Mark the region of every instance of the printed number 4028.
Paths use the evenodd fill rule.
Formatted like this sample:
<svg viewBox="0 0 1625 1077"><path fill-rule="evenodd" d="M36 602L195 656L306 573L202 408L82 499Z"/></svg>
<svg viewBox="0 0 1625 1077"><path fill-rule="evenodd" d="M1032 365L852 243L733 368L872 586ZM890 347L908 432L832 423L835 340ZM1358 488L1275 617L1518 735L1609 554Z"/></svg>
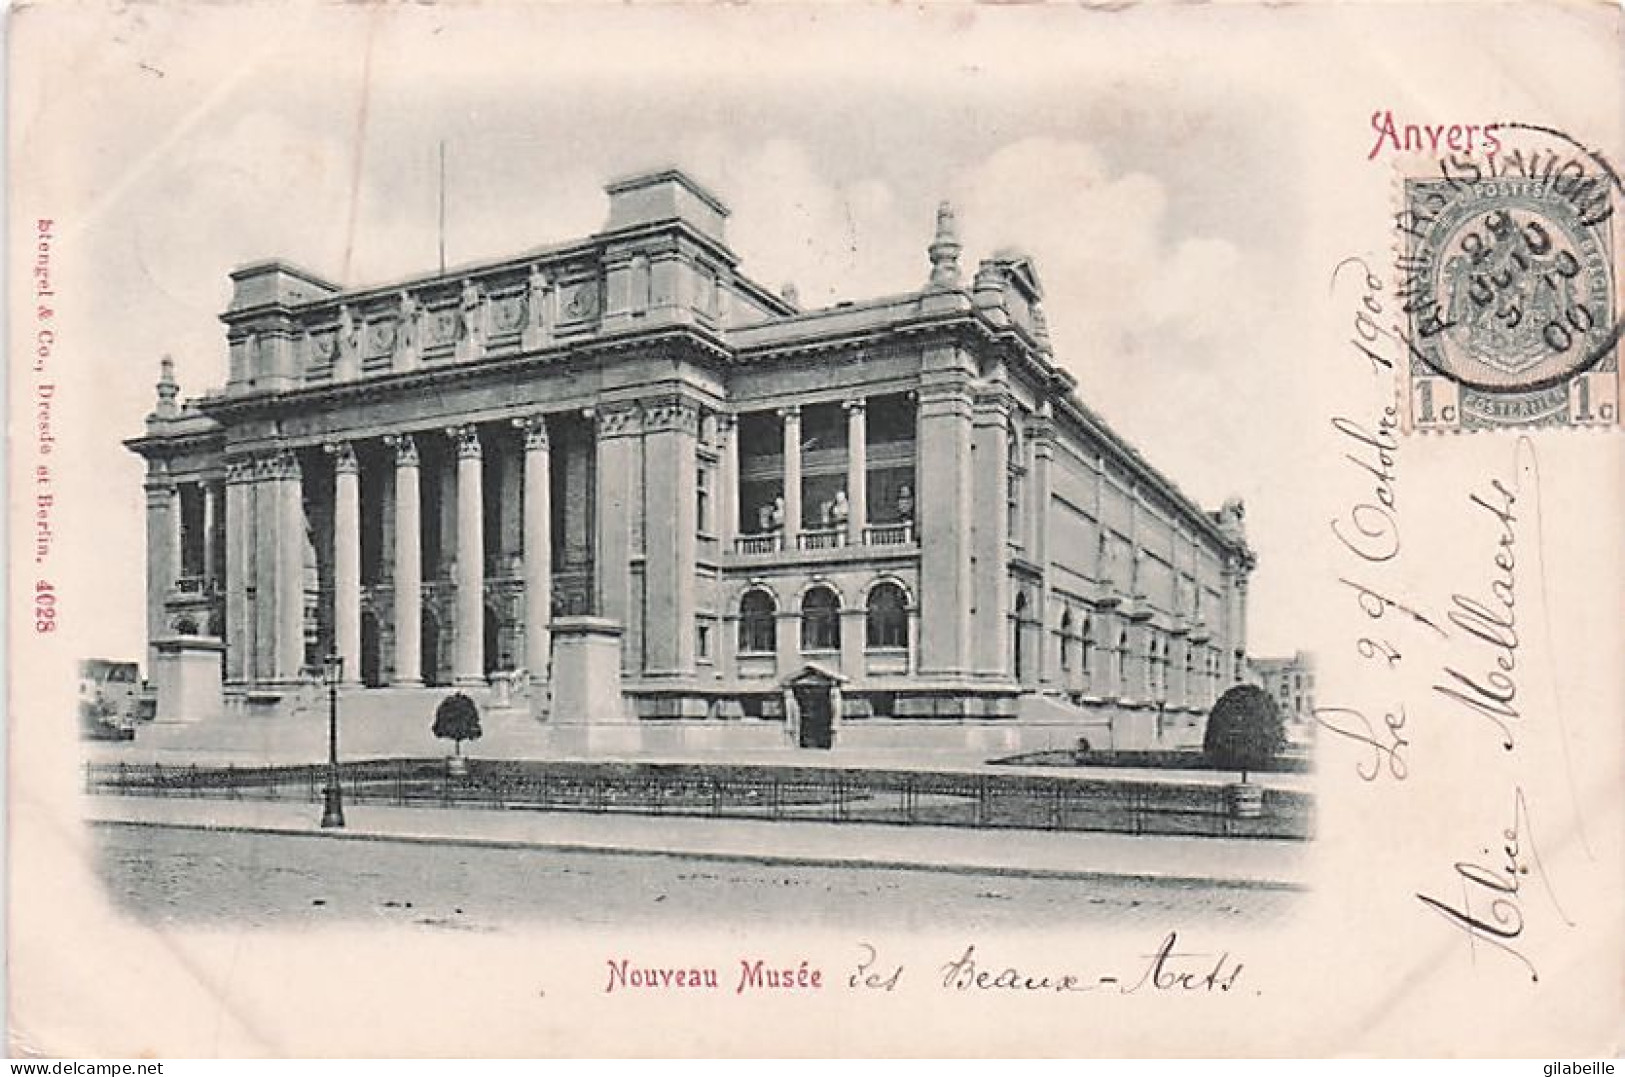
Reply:
<svg viewBox="0 0 1625 1077"><path fill-rule="evenodd" d="M57 596L52 583L40 579L36 584L34 603L35 627L37 633L49 633L57 630Z"/></svg>

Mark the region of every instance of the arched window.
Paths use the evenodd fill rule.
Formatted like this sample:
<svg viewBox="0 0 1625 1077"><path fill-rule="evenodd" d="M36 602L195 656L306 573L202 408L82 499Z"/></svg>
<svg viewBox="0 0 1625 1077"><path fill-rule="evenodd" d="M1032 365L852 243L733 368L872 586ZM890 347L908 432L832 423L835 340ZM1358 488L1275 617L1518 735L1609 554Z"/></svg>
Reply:
<svg viewBox="0 0 1625 1077"><path fill-rule="evenodd" d="M738 649L741 654L773 653L776 649L776 609L773 597L764 590L754 589L743 595L740 604L738 630Z"/></svg>
<svg viewBox="0 0 1625 1077"><path fill-rule="evenodd" d="M1024 644L1025 629L1028 616L1028 600L1025 592L1019 592L1016 596L1014 607L1014 617L1012 621L1013 637L1012 645L1013 659L1013 675L1018 680L1022 679L1026 665L1026 658Z"/></svg>
<svg viewBox="0 0 1625 1077"><path fill-rule="evenodd" d="M1086 683L1090 680L1092 673L1093 631L1091 618L1085 613L1083 620L1083 625L1081 635L1081 654L1080 669Z"/></svg>
<svg viewBox="0 0 1625 1077"><path fill-rule="evenodd" d="M1007 434L1007 521L1008 542L1016 546L1024 545L1022 523L1023 480L1025 469L1022 443L1016 427L1012 425Z"/></svg>
<svg viewBox="0 0 1625 1077"><path fill-rule="evenodd" d="M1073 619L1070 609L1063 612L1060 624L1059 657L1059 663L1061 671L1067 671L1071 670Z"/></svg>
<svg viewBox="0 0 1625 1077"><path fill-rule="evenodd" d="M908 643L907 604L902 588L893 582L882 582L873 587L867 596L866 640L868 648L879 649L891 648L898 649L906 648Z"/></svg>
<svg viewBox="0 0 1625 1077"><path fill-rule="evenodd" d="M841 642L840 631L839 602L835 592L827 587L819 586L811 589L803 596L801 607L801 646L803 651L826 650L838 650Z"/></svg>

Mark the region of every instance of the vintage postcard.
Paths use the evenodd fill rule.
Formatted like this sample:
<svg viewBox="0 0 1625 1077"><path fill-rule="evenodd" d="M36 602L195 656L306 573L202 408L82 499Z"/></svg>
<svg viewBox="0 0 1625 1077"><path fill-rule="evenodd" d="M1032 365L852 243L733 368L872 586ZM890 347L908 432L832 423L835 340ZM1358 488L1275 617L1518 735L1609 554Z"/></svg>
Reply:
<svg viewBox="0 0 1625 1077"><path fill-rule="evenodd" d="M1618 7L1601 4L1280 5L43 4L16 7L9 22L9 1050L39 1056L1610 1056L1621 1050L1625 929L1625 457L1620 420L1625 121Z"/></svg>

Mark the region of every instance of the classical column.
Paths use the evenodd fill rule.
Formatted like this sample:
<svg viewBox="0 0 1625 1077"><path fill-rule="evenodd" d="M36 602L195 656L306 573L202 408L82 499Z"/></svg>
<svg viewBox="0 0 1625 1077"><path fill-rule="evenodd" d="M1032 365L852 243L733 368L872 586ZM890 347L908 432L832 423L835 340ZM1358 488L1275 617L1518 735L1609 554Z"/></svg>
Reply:
<svg viewBox="0 0 1625 1077"><path fill-rule="evenodd" d="M918 488L915 496L918 535L921 546L921 579L930 581L928 593L923 593L919 642L919 671L928 675L964 673L968 664L972 592L971 579L970 489L971 485L971 402L961 374L950 381L921 386L919 404ZM988 515L1003 515L997 506Z"/></svg>
<svg viewBox="0 0 1625 1077"><path fill-rule="evenodd" d="M171 525L170 547L173 551L172 580L171 588L178 588L180 580L188 576L186 560L187 539L184 508L185 502L183 491L195 483L177 482L172 484L170 508L167 517Z"/></svg>
<svg viewBox="0 0 1625 1077"><path fill-rule="evenodd" d="M206 591L211 590L210 586L217 580L221 568L216 562L216 549L215 536L219 523L219 489L213 480L206 480L200 484L203 499L202 554L202 572Z"/></svg>
<svg viewBox="0 0 1625 1077"><path fill-rule="evenodd" d="M422 534L419 460L416 442L411 434L389 435L384 441L395 453L395 557L393 575L394 596L393 611L395 654L393 684L400 686L418 686L422 684L421 658L422 604Z"/></svg>
<svg viewBox="0 0 1625 1077"><path fill-rule="evenodd" d="M1027 633L1026 625L1013 621L1008 566L1009 521L1006 503L1009 474L1009 403L1002 384L988 384L977 395L974 406L974 455L975 512L971 553L974 563L973 590L976 615L973 636L975 650L974 669L980 676L1019 678L1022 670L1014 668L1014 656L1009 645L1012 632ZM1022 639L1023 650L1031 650L1030 639Z"/></svg>
<svg viewBox="0 0 1625 1077"><path fill-rule="evenodd" d="M633 612L631 607L632 501L636 486L634 470L638 457L641 411L636 403L615 403L595 409L596 437L594 561L595 613L627 628ZM628 669L632 664L634 647L629 636L623 638L623 663Z"/></svg>
<svg viewBox="0 0 1625 1077"><path fill-rule="evenodd" d="M854 545L862 545L867 524L867 483L866 400L860 398L846 402L848 443L848 462L847 492L848 500L847 541Z"/></svg>
<svg viewBox="0 0 1625 1077"><path fill-rule="evenodd" d="M643 490L644 518L656 530L646 537L643 646L645 671L652 676L690 678L695 671L697 523L696 514L696 481L699 411L695 402L677 396L646 403L644 414L645 481Z"/></svg>
<svg viewBox="0 0 1625 1077"><path fill-rule="evenodd" d="M250 615L253 621L249 662L250 680L256 683L275 682L278 665L276 655L278 632L276 618L280 553L277 544L280 497L275 477L277 455L272 453L258 456L254 462L253 515L248 542L252 549L254 599Z"/></svg>
<svg viewBox="0 0 1625 1077"><path fill-rule="evenodd" d="M277 522L273 540L276 544L275 655L276 678L285 683L297 682L305 665L305 557L307 540L303 506L301 467L297 454L290 449L276 454L272 464L272 486Z"/></svg>
<svg viewBox="0 0 1625 1077"><path fill-rule="evenodd" d="M920 671L920 610L917 598L912 602L907 611L906 672L912 674Z"/></svg>
<svg viewBox="0 0 1625 1077"><path fill-rule="evenodd" d="M800 406L792 405L778 410L782 425L783 493L784 504L783 547L788 550L797 549L802 525L801 433Z"/></svg>
<svg viewBox="0 0 1625 1077"><path fill-rule="evenodd" d="M175 540L176 489L163 463L154 460L149 466L149 473L144 485L147 513L147 612L148 672L150 676L157 653L156 641L168 634L165 610L167 598L177 578L179 550Z"/></svg>
<svg viewBox="0 0 1625 1077"><path fill-rule="evenodd" d="M248 599L255 546L251 521L253 465L251 460L234 459L227 462L225 497L226 562L225 567L225 677L228 682L241 683L248 680L252 665L249 659L253 644L253 628Z"/></svg>
<svg viewBox="0 0 1625 1077"><path fill-rule="evenodd" d="M724 553L733 551L736 537L739 533L738 504L739 491L738 448L738 426L736 417L730 414L718 414L717 419L717 435L719 440L720 460L717 495L718 518L716 527L719 549Z"/></svg>
<svg viewBox="0 0 1625 1077"><path fill-rule="evenodd" d="M1050 623L1049 600L1051 581L1049 558L1049 526L1051 517L1053 442L1053 424L1050 405L1046 401L1040 408L1029 427L1030 475L1031 480L1028 492L1028 558L1040 571L1041 579L1035 591L1036 607L1032 613L1044 629L1040 637L1047 640L1047 627ZM1048 646L1040 646L1035 657L1035 670L1041 683L1048 684L1056 680L1055 662L1050 658Z"/></svg>
<svg viewBox="0 0 1625 1077"><path fill-rule="evenodd" d="M455 620L454 683L463 686L483 685L485 681L483 666L484 622L484 573L482 451L477 428L473 423L448 428L446 432L455 447L457 459L457 527Z"/></svg>
<svg viewBox="0 0 1625 1077"><path fill-rule="evenodd" d="M525 601L525 662L532 684L548 680L550 665L551 574L552 570L550 485L550 445L545 416L535 415L514 421L514 425L524 432L523 516L522 520L523 574Z"/></svg>
<svg viewBox="0 0 1625 1077"><path fill-rule="evenodd" d="M361 609L360 492L359 466L352 442L342 441L325 446L334 463L333 568L334 650L343 662L342 673L344 684L353 685L361 682Z"/></svg>
<svg viewBox="0 0 1625 1077"><path fill-rule="evenodd" d="M1239 561L1233 582L1234 598L1234 614L1228 643L1235 657L1231 683L1238 684L1244 680L1245 672L1243 668L1247 643L1248 600L1249 574L1253 565L1248 557Z"/></svg>

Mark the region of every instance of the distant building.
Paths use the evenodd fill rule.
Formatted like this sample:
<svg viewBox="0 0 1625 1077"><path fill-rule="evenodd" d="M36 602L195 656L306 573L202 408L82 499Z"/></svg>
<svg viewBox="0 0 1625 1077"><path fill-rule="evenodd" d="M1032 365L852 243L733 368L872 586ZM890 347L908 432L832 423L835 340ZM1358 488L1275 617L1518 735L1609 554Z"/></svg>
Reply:
<svg viewBox="0 0 1625 1077"><path fill-rule="evenodd" d="M1289 722L1306 723L1312 720L1314 709L1315 680L1313 656L1301 650L1289 658L1251 658L1252 680L1274 698L1283 718Z"/></svg>
<svg viewBox="0 0 1625 1077"><path fill-rule="evenodd" d="M104 721L116 724L132 721L141 715L139 701L140 683L137 663L99 659L85 659L80 662L78 695L81 722Z"/></svg>
<svg viewBox="0 0 1625 1077"><path fill-rule="evenodd" d="M807 311L742 274L724 236L725 206L686 175L668 169L611 183L605 230L576 242L382 286L348 289L276 260L236 269L225 321L229 369L224 388L183 404L167 362L145 434L127 443L147 461L148 628L151 641L200 634L224 638L224 693L239 706L268 706L334 651L353 686L390 694L513 681L539 719L595 722L558 702L614 675L614 720L708 743L921 743L997 730L1164 724L1164 715L1202 715L1225 687L1244 679L1248 577L1254 566L1239 502L1201 509L1074 394L1075 380L1054 361L1033 261L1010 251L983 260L965 280L952 209L940 209L922 288L904 294Z"/></svg>

